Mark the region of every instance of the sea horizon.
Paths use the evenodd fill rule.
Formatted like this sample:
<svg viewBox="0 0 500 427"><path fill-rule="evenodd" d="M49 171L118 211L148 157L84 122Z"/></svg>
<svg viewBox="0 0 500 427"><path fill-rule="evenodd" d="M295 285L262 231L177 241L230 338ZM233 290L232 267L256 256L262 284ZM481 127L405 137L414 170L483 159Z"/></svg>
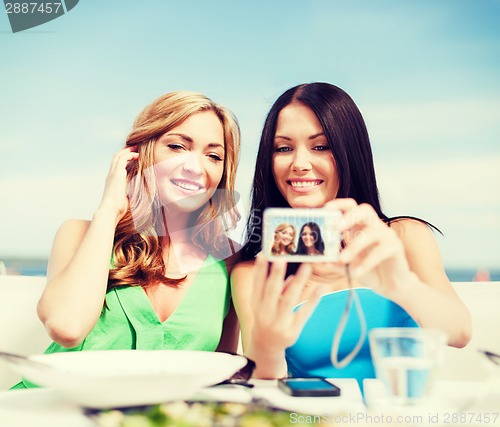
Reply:
<svg viewBox="0 0 500 427"><path fill-rule="evenodd" d="M6 257L0 258L0 262L4 263L7 274L15 275L36 276L45 276L47 273L47 267L48 259L41 257ZM484 266L472 267L445 267L446 273L451 282L467 282L474 281L477 274L481 272L487 272L489 275L489 281L500 281L500 268L485 268Z"/></svg>

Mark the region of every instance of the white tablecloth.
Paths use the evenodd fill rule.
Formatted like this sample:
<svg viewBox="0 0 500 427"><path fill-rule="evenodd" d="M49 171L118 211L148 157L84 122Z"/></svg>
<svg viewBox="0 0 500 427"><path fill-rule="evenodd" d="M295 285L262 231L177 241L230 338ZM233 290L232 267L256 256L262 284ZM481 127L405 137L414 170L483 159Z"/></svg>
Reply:
<svg viewBox="0 0 500 427"><path fill-rule="evenodd" d="M424 405L409 407L394 407L387 404L384 388L378 380L365 380L364 386L366 406L355 379L331 379L341 390L341 396L316 398L288 396L278 389L275 381L254 380L255 387L251 389L238 386L220 387L204 389L192 397L197 400L232 401L246 403L256 398L265 400L269 405L291 411L290 425L300 422L313 425L321 419L325 425L338 426L376 426L393 425L423 427L449 426L454 427L479 426L483 427L500 426L500 387L498 383L453 381L441 381L436 383L431 399ZM83 415L82 409L67 400L57 390L47 389L32 389L0 392L0 427L95 427L94 423ZM313 414L317 417L306 417Z"/></svg>

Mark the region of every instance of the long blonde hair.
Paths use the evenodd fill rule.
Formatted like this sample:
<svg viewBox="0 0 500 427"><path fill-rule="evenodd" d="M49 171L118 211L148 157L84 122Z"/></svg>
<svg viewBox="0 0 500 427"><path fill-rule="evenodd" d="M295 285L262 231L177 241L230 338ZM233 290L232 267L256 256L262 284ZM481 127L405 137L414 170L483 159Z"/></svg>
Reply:
<svg viewBox="0 0 500 427"><path fill-rule="evenodd" d="M223 126L225 152L223 175L216 191L208 203L192 214L190 224L193 228L193 243L209 253L223 259L233 252L231 241L226 237L226 232L235 226L240 217L235 205L234 188L235 176L239 153L240 133L238 122L232 113L224 107L218 105L202 94L186 91L176 91L161 96L145 108L137 117L132 130L126 140L126 146L136 146L139 153L138 161L130 163L127 169L127 177L129 181L129 209L119 222L116 229L113 252L113 265L109 277L109 286L126 285L144 285L162 282L168 285L177 285L185 279L174 279L166 277L165 264L163 258L164 247L171 243L168 237L163 243L159 236L164 232L168 235L162 216L162 207L157 195L154 168L153 148L156 140L194 114L204 111L214 111Z"/></svg>

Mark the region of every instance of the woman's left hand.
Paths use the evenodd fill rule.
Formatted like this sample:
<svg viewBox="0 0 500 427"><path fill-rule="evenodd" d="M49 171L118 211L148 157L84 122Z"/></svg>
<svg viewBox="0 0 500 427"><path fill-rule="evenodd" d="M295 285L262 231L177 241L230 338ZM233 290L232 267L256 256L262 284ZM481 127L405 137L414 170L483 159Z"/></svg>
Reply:
<svg viewBox="0 0 500 427"><path fill-rule="evenodd" d="M340 254L339 261L342 265L349 265L351 276L359 281L362 285L370 287L388 298L396 290L399 284L403 283L411 272L406 258L403 244L396 232L380 219L371 205L365 203L359 205L354 199L336 199L326 204L325 208L341 211L343 215L339 225L340 230L343 234L345 245Z"/></svg>

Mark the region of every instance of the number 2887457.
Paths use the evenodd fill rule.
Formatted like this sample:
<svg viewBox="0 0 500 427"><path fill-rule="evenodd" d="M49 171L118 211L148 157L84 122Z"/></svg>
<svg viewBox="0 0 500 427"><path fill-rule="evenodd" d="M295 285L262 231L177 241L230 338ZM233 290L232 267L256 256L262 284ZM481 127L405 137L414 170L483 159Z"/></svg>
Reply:
<svg viewBox="0 0 500 427"><path fill-rule="evenodd" d="M55 2L27 3L19 3L5 3L6 11L7 14L37 14L41 13L48 14L57 14L61 12L62 2Z"/></svg>

